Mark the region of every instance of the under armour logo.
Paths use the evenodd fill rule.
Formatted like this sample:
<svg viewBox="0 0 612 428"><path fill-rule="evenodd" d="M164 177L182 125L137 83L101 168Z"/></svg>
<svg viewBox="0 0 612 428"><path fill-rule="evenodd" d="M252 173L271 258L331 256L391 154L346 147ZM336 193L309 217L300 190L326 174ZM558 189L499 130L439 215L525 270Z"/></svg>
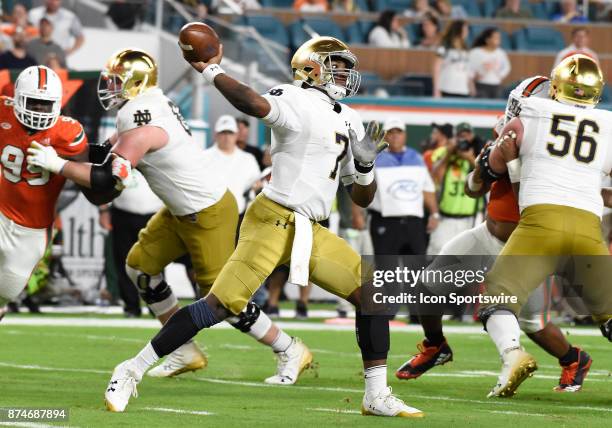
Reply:
<svg viewBox="0 0 612 428"><path fill-rule="evenodd" d="M149 123L152 119L150 111L146 108L144 111L138 110L134 114L134 123L138 125L136 126L141 126Z"/></svg>
<svg viewBox="0 0 612 428"><path fill-rule="evenodd" d="M281 226L285 229L287 228L288 224L286 221L283 225L280 221L281 220L277 220L275 225L277 226Z"/></svg>

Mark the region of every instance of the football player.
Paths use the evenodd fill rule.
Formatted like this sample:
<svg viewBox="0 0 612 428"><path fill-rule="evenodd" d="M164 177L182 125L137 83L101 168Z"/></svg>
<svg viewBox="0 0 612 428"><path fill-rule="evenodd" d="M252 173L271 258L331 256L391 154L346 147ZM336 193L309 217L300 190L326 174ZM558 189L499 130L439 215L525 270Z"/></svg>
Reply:
<svg viewBox="0 0 612 428"><path fill-rule="evenodd" d="M512 182L520 182L519 202L520 220L486 278L486 297L516 296L516 302L507 299L502 303L485 303L481 309L480 318L502 357L503 365L498 381L488 396L512 396L518 387L536 368L536 360L520 347L520 328L516 317L530 292L544 279L554 272L562 256L570 256L581 288L582 298L605 337L612 341L612 295L611 291L612 263L601 233L602 198L601 179L612 172L612 150L609 144L612 134L612 113L594 108L600 99L604 83L601 70L596 62L584 55L572 55L553 68L550 85L550 99L528 98L522 101L520 114L503 127L501 142L493 148L483 164L483 171L493 177L507 172ZM512 152L518 152L518 159L513 159Z"/></svg>
<svg viewBox="0 0 612 428"><path fill-rule="evenodd" d="M204 159L204 151L193 139L189 128L178 109L157 85L158 68L153 58L146 52L134 49L125 49L110 57L100 77L98 96L105 109L119 108L117 116L117 133L111 138L113 162L106 161L100 164L78 163L59 159L52 147L31 147L28 159L30 165L43 168L70 179L100 195L98 202L107 202L118 195L112 179L112 172L121 177L123 183L129 183L132 167L138 168L154 192L166 206L154 215L139 235L139 239L129 252L126 262L126 271L146 303L162 324L178 311L178 302L170 287L164 280L163 271L166 265L188 252L192 259L198 284L204 296L234 249L238 217L236 201L221 179L223 175ZM252 303L230 320L233 326L269 346L277 353L278 363L277 374L267 379L268 383L291 384L296 381L301 371L312 362L312 355L298 338L292 338L276 327L258 307ZM152 376L171 376L205 367L207 363L206 357L194 342L189 341L179 348L162 364L153 371ZM107 405L110 411L123 411L122 407L108 399Z"/></svg>
<svg viewBox="0 0 612 428"><path fill-rule="evenodd" d="M483 182L480 173L480 167L477 163L476 169L470 173L465 190L466 194L475 197L481 197L490 191L490 195L485 222L455 237L444 246L440 255L497 256L516 227L520 218L518 202L507 174L492 182ZM592 363L590 356L582 349L572 346L557 326L549 322L547 316L550 299L550 293L546 284L541 284L529 297L528 301L522 308L518 318L521 328L527 336L549 353L557 358L563 370L556 391L574 392L579 391ZM443 334L442 323L442 315L427 314L419 317L426 337L418 347L420 352L402 365L396 372L396 376L401 379L415 379L435 366L444 364L452 359L453 353ZM542 76L535 76L524 80L512 91L508 99L505 115L496 128L496 133L500 132L504 125L519 114L522 100L529 97L549 98L549 79ZM442 268L446 261L444 257L438 257L430 269Z"/></svg>
<svg viewBox="0 0 612 428"><path fill-rule="evenodd" d="M361 77L356 70L357 59L344 43L332 37L316 37L304 43L295 53L291 62L295 84L284 84L273 88L263 96L226 74L220 66L222 51L207 63L191 63L194 68L238 109L244 113L261 119L273 131L272 180L247 210L241 228L237 247L215 281L209 294L204 298L178 311L136 357L120 364L113 373L110 386L116 389L110 398L125 407L144 371L159 358L173 351L200 331L241 312L262 282L277 266L291 262L290 281L305 286L309 280L357 306L356 326L357 336L363 359L366 386L361 408L364 415L407 417L421 417L422 412L405 404L393 395L386 378L386 360L389 347L389 328L388 317L360 314L361 260L359 255L343 240L317 222L328 218L340 179L344 185L352 185L349 193L356 203L365 207L372 201L376 190L373 167L377 153L385 147L383 132L374 121L364 130L360 117L354 110L338 101L356 93Z"/></svg>
<svg viewBox="0 0 612 428"><path fill-rule="evenodd" d="M52 148L62 159L87 160L88 156L87 138L81 124L72 118L60 115L63 91L61 81L54 71L44 66L31 66L21 72L16 80L14 98L0 97L0 315L5 305L16 298L26 285L32 272L44 254L54 219L55 207L60 192L65 182L65 177L26 163L27 150L32 143Z"/></svg>

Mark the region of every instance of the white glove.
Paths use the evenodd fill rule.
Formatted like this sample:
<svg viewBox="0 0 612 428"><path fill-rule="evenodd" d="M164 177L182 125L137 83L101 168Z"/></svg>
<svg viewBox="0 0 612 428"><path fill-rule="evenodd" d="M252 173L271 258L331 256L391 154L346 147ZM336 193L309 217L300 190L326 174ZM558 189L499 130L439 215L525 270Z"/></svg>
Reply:
<svg viewBox="0 0 612 428"><path fill-rule="evenodd" d="M371 121L368 125L364 138L359 140L354 130L349 129L349 138L351 149L355 162L363 167L368 168L372 167L377 156L381 151L388 147L388 143L384 142L385 133L381 126L375 121Z"/></svg>
<svg viewBox="0 0 612 428"><path fill-rule="evenodd" d="M130 161L127 160L117 155L113 155L112 166L112 173L113 177L117 180L117 185L115 186L117 190L122 190L128 187L134 187L136 183L133 175Z"/></svg>
<svg viewBox="0 0 612 428"><path fill-rule="evenodd" d="M59 157L53 147L49 146L44 146L33 140L27 151L28 155L26 160L27 160L28 165L36 166L49 171L58 175L68 161Z"/></svg>

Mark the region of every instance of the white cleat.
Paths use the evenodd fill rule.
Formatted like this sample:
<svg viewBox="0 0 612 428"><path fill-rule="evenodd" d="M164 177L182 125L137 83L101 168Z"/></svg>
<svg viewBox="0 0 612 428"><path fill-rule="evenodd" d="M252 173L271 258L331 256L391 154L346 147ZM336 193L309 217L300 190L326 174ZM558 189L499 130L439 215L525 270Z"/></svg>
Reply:
<svg viewBox="0 0 612 428"><path fill-rule="evenodd" d="M537 369L537 364L535 359L521 348L514 348L504 352L502 356L502 369L497 383L489 393L487 397L512 397L521 383L529 377L533 376L533 372Z"/></svg>
<svg viewBox="0 0 612 428"><path fill-rule="evenodd" d="M131 396L138 397L137 386L141 379L138 375L130 359L118 365L114 370L112 376L105 393L105 403L106 409L112 412L123 412L127 406Z"/></svg>
<svg viewBox="0 0 612 428"><path fill-rule="evenodd" d="M266 379L264 383L275 385L291 385L296 383L301 373L311 365L313 358L312 354L299 338L294 337L290 346L286 351L277 353L277 374Z"/></svg>
<svg viewBox="0 0 612 428"><path fill-rule="evenodd" d="M364 395L361 410L361 414L365 416L379 416L392 417L415 418L420 418L424 416L423 412L407 405L400 399L392 395L392 387L386 387L375 396Z"/></svg>
<svg viewBox="0 0 612 428"><path fill-rule="evenodd" d="M147 372L147 375L153 377L170 377L180 375L180 374L205 368L208 364L207 356L203 353L194 341L192 341L181 346L165 358L159 365Z"/></svg>
<svg viewBox="0 0 612 428"><path fill-rule="evenodd" d="M6 306L0 306L0 322L8 312L8 307Z"/></svg>

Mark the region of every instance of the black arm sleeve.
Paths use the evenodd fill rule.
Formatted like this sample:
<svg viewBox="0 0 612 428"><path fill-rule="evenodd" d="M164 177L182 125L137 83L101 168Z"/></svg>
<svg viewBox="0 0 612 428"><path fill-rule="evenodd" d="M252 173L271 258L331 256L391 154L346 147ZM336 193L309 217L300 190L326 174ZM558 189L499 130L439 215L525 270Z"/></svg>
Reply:
<svg viewBox="0 0 612 428"><path fill-rule="evenodd" d="M89 144L89 162L93 164L101 164L105 161L109 154L112 147L109 138L100 144Z"/></svg>

